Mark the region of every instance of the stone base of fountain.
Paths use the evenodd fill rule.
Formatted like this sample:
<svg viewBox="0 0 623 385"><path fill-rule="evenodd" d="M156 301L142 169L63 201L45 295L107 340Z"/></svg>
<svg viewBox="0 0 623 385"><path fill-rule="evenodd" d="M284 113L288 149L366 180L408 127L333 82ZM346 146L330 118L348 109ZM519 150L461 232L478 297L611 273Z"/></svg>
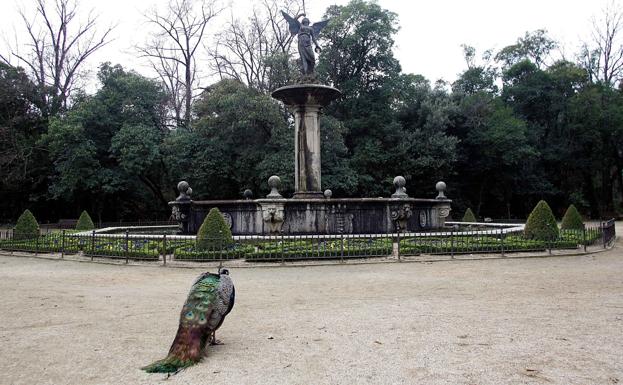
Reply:
<svg viewBox="0 0 623 385"><path fill-rule="evenodd" d="M451 201L444 195L445 183L441 182L437 184L438 195L436 199L421 199L407 197L405 186L405 179L400 176L394 179L396 191L391 198L332 198L330 190L325 191L323 198L304 199L298 198L284 199L279 192L280 180L276 175L268 179L271 191L266 198L260 199L230 200L191 200L188 193L190 189L186 182L179 182L180 196L176 201L168 203L172 206L174 215L180 224L180 232L186 234L195 234L212 208L219 208L234 235L323 234L384 234L398 232L409 232L443 228L451 209Z"/></svg>
<svg viewBox="0 0 623 385"><path fill-rule="evenodd" d="M428 230L443 227L450 211L450 200L444 199L390 198L351 198L329 199L303 199L293 198L289 199L223 200L194 201L190 204L188 231L192 234L196 233L210 209L216 206L223 214L234 235L309 234L383 234L387 233Z"/></svg>

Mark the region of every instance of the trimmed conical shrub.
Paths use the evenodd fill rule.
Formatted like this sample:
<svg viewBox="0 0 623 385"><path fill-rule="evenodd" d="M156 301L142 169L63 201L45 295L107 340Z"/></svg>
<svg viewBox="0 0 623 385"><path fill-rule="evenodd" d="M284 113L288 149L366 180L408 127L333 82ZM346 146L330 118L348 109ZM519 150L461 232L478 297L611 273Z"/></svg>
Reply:
<svg viewBox="0 0 623 385"><path fill-rule="evenodd" d="M524 234L526 238L538 240L550 241L556 239L559 234L559 229L552 211L549 205L544 200L540 200L529 216L525 225Z"/></svg>
<svg viewBox="0 0 623 385"><path fill-rule="evenodd" d="M225 248L233 243L232 233L223 216L217 208L212 208L209 212L197 233L196 240L196 250L219 250Z"/></svg>
<svg viewBox="0 0 623 385"><path fill-rule="evenodd" d="M464 215L462 219L462 222L477 222L477 219L471 208L467 208Z"/></svg>
<svg viewBox="0 0 623 385"><path fill-rule="evenodd" d="M83 231L90 230L91 230L95 228L94 224L90 216L86 210L84 210L81 214L76 224L75 230L79 230Z"/></svg>
<svg viewBox="0 0 623 385"><path fill-rule="evenodd" d="M13 235L14 239L33 239L38 237L40 229L38 223L36 219L30 210L26 209L18 219L15 227L13 230Z"/></svg>
<svg viewBox="0 0 623 385"><path fill-rule="evenodd" d="M576 207L572 203L566 211L563 217L561 225L561 229L566 229L580 230L584 228L584 224L581 216Z"/></svg>

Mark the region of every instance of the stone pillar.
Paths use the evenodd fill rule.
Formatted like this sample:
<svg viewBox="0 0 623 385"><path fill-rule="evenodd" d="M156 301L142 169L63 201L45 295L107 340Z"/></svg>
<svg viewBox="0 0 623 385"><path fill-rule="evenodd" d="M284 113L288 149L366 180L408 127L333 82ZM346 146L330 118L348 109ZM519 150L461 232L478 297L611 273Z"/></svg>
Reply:
<svg viewBox="0 0 623 385"><path fill-rule="evenodd" d="M295 198L308 198L313 197L318 198L322 197L321 186L321 154L320 131L319 117L320 105L298 105L291 108L295 118Z"/></svg>
<svg viewBox="0 0 623 385"><path fill-rule="evenodd" d="M282 101L294 113L295 122L295 189L294 198L305 198L324 199L321 187L321 142L319 116L321 108L328 105L331 101L336 99L341 95L340 91L332 87L316 84L298 84L279 88L272 93L273 98Z"/></svg>
<svg viewBox="0 0 623 385"><path fill-rule="evenodd" d="M177 187L180 194L176 199L176 200L168 203L172 210L172 216L178 223L179 228L178 233L184 235L190 234L189 227L191 208L193 202L190 197L192 193L192 190L186 181L179 182Z"/></svg>

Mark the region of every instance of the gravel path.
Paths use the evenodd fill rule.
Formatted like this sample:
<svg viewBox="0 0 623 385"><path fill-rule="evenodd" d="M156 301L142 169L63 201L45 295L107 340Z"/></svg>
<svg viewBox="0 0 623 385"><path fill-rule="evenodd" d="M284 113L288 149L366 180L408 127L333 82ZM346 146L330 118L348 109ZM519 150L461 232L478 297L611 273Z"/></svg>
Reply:
<svg viewBox="0 0 623 385"><path fill-rule="evenodd" d="M137 368L165 356L177 327L179 311L192 281L202 270L109 265L0 256L0 384L454 384L623 384L623 248L619 245L609 252L589 256L444 262L245 269L231 269L237 292L236 305L217 335L226 345L209 348L205 361L173 377L146 374Z"/></svg>

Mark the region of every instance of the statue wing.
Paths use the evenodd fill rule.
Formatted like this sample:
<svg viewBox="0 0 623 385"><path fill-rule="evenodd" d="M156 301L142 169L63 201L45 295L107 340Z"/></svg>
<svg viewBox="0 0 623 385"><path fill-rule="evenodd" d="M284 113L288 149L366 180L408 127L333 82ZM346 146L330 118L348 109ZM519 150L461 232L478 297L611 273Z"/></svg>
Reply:
<svg viewBox="0 0 623 385"><path fill-rule="evenodd" d="M314 32L314 36L317 37L319 36L321 30L328 24L329 20L329 19L314 23L312 26L313 32Z"/></svg>
<svg viewBox="0 0 623 385"><path fill-rule="evenodd" d="M289 30L293 36L299 32L301 26L300 22L296 19L290 16L286 13L284 11L280 11L286 21L288 22L289 26Z"/></svg>

